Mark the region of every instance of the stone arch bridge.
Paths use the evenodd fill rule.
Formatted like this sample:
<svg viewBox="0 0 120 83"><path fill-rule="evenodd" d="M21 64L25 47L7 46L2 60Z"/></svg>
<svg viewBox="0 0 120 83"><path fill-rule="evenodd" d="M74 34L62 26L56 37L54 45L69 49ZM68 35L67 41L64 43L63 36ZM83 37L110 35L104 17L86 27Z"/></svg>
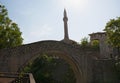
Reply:
<svg viewBox="0 0 120 83"><path fill-rule="evenodd" d="M17 47L2 49L0 51L0 72L17 72L21 70L29 61L33 61L34 60L41 55L45 53L54 54L55 54L65 60L69 64L70 64L73 70L76 77L76 79L77 83L90 83L94 82L92 81L94 76L93 75L93 60L95 60L94 56L99 55L99 53L98 51L87 48L83 48L79 46L75 45L71 45L63 42L61 41L54 41L50 40L52 41L42 41L34 43L23 45Z"/></svg>

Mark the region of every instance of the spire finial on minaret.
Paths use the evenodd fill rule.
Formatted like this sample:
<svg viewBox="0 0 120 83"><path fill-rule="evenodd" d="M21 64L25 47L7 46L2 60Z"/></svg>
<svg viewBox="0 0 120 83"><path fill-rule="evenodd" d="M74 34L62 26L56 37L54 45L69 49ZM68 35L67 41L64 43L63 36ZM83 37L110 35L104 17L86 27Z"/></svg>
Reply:
<svg viewBox="0 0 120 83"><path fill-rule="evenodd" d="M64 25L64 40L69 40L68 31L68 24L67 23L68 19L66 9L64 9L64 19L63 17Z"/></svg>
<svg viewBox="0 0 120 83"><path fill-rule="evenodd" d="M64 17L67 17L67 13L65 8L64 11Z"/></svg>

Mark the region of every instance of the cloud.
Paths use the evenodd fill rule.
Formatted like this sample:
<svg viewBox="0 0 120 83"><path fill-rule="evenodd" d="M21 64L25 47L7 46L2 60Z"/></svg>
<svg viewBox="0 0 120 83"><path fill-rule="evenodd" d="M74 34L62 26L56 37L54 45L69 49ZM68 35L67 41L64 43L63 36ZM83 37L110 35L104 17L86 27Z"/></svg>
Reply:
<svg viewBox="0 0 120 83"><path fill-rule="evenodd" d="M43 25L42 27L32 28L30 32L30 35L33 36L40 37L45 36L43 37L51 35L52 29L51 27L47 25Z"/></svg>
<svg viewBox="0 0 120 83"><path fill-rule="evenodd" d="M54 32L53 29L53 28L46 24L45 24L41 26L39 26L39 25L35 27L35 26L30 28L29 32L25 35L23 35L24 39L24 44L38 41L43 40L50 38L51 34L52 36Z"/></svg>

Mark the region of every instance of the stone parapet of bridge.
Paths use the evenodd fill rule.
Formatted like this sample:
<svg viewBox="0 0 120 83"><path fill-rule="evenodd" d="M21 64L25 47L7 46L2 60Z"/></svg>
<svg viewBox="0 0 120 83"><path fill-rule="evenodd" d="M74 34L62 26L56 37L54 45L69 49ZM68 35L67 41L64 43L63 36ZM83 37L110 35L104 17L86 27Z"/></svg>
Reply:
<svg viewBox="0 0 120 83"><path fill-rule="evenodd" d="M44 54L52 55L53 53L56 57L57 56L66 61L71 67L75 75L76 79L76 83L96 83L100 81L96 80L98 81L94 81L94 76L99 73L95 72L94 74L95 69L97 71L98 67L95 66L95 62L98 66L99 65L102 63L97 63L98 57L100 53L99 54L99 50L94 50L96 49L82 47L79 45L73 45L65 43L62 41L56 41L50 40L52 41L42 41L29 44L23 45L17 47L2 49L0 51L0 72L18 72L22 71L25 66L30 62L34 61L37 58L43 55ZM101 73L102 73L100 78L104 80L107 79L103 77L105 77L103 71L97 72ZM103 68L102 67L107 70L107 68L111 69L109 68L111 67L106 67L109 65L103 64L104 66L105 67L101 66L99 68ZM99 79L99 77L95 79Z"/></svg>

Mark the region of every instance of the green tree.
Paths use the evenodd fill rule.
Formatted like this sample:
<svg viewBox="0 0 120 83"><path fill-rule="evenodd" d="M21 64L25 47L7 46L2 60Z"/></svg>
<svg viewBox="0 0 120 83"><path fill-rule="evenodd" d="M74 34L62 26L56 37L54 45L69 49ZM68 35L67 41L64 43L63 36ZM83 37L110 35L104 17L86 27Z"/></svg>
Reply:
<svg viewBox="0 0 120 83"><path fill-rule="evenodd" d="M28 64L29 65L24 68L24 72L31 72L33 75L35 79L36 83L76 83L76 80L73 72L70 66L70 65L67 64L64 60L57 58L53 58L52 56L44 55L40 57L35 59L34 61ZM65 72L64 70L65 68Z"/></svg>
<svg viewBox="0 0 120 83"><path fill-rule="evenodd" d="M120 17L116 18L118 19L111 19L106 25L104 31L106 31L107 37L107 39L108 43L114 47L120 48Z"/></svg>
<svg viewBox="0 0 120 83"><path fill-rule="evenodd" d="M6 8L4 8L6 7L0 4L0 49L5 48L17 46L22 44L23 38L21 36L22 33L21 33L17 24L13 22L12 23L12 19L11 21L9 17L8 18L8 13Z"/></svg>
<svg viewBox="0 0 120 83"><path fill-rule="evenodd" d="M116 18L118 19L112 19L107 23L105 28L104 31L106 31L108 42L109 44L115 47L120 47L120 17Z"/></svg>
<svg viewBox="0 0 120 83"><path fill-rule="evenodd" d="M81 45L83 46L87 46L89 43L88 39L89 38L85 37L81 39Z"/></svg>
<svg viewBox="0 0 120 83"><path fill-rule="evenodd" d="M99 48L99 40L94 40L91 42L92 46L92 47L97 48Z"/></svg>
<svg viewBox="0 0 120 83"><path fill-rule="evenodd" d="M119 80L120 78L120 58L119 60L120 54L120 17L119 17L115 19L111 19L106 25L104 31L106 31L107 36L107 40L110 45L114 47L112 48L116 48L117 50L117 55L114 56L119 56L117 57L118 61L117 59L115 64L116 66L117 71L116 69L118 77Z"/></svg>

